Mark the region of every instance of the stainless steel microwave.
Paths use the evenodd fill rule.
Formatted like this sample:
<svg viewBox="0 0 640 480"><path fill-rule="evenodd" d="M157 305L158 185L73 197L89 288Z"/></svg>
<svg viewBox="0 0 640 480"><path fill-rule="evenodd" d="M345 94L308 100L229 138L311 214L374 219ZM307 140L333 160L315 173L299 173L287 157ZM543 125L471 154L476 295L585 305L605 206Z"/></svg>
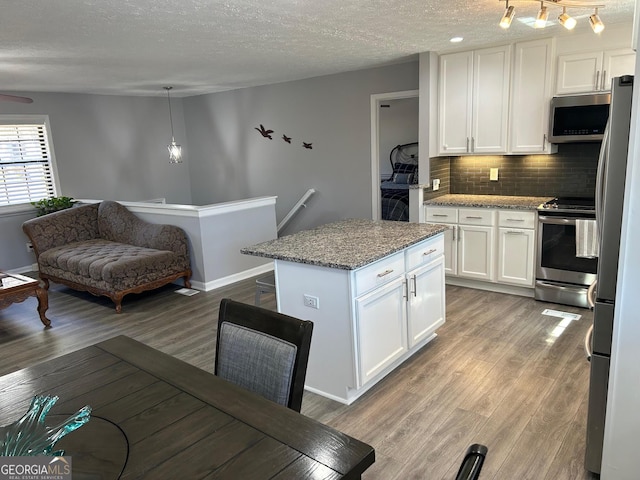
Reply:
<svg viewBox="0 0 640 480"><path fill-rule="evenodd" d="M550 115L550 123L549 142L554 143L587 142L602 141L608 118L611 98L610 93L593 94L553 97L551 102Z"/></svg>

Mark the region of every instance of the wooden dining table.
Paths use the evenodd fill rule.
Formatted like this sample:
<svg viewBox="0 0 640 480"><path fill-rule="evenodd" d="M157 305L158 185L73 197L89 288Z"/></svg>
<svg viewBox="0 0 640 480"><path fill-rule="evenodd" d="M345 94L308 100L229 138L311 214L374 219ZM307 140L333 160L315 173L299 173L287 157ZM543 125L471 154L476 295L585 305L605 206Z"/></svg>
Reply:
<svg viewBox="0 0 640 480"><path fill-rule="evenodd" d="M11 424L25 413L33 396L39 394L55 395L60 398L45 420L50 427L87 404L93 408L90 421L58 442L55 448L63 448L72 459L74 480L93 479L256 479L359 479L364 471L375 462L375 453L371 446L294 411L278 405L191 365L125 336L118 336L52 360L0 377L0 425Z"/></svg>

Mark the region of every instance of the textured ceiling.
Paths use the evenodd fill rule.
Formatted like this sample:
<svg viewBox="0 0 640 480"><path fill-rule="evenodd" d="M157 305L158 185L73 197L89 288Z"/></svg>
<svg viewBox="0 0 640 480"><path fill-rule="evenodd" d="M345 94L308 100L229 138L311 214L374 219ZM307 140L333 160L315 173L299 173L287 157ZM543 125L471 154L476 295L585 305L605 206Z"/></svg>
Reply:
<svg viewBox="0 0 640 480"><path fill-rule="evenodd" d="M275 0L3 0L0 13L0 91L34 91L142 95L163 95L162 85L174 85L173 96L185 96L279 82L402 62L423 51L443 51L556 34L571 35L554 21L561 10L549 6L554 25L543 30L536 30L520 21L535 16L540 4L532 1L511 1L516 9L516 18L508 31L497 26L506 4L498 0ZM607 28L632 20L634 0L604 0L600 15ZM579 20L577 31L588 29L589 9L570 9L570 13ZM454 46L448 40L454 36L463 36L465 41Z"/></svg>

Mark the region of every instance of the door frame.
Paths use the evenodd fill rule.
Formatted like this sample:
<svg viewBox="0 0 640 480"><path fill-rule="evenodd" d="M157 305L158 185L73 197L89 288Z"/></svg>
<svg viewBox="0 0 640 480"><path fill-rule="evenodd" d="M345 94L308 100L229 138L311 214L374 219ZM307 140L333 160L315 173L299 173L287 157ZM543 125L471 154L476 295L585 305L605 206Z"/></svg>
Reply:
<svg viewBox="0 0 640 480"><path fill-rule="evenodd" d="M381 216L380 168L379 135L379 116L380 106L383 102L411 98L419 98L419 90L409 90L379 94L372 94L370 99L371 117L371 170L372 192L372 220L380 220Z"/></svg>

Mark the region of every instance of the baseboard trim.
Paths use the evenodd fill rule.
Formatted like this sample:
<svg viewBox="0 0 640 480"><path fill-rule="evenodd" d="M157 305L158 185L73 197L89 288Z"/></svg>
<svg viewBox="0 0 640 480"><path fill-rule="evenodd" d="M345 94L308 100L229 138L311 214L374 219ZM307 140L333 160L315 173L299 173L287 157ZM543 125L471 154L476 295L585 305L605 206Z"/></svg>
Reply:
<svg viewBox="0 0 640 480"><path fill-rule="evenodd" d="M266 264L256 267L234 274L207 282L202 282L191 280L192 288L206 292L232 284L239 281L245 280L254 276L260 275L274 270L273 262L271 262Z"/></svg>

